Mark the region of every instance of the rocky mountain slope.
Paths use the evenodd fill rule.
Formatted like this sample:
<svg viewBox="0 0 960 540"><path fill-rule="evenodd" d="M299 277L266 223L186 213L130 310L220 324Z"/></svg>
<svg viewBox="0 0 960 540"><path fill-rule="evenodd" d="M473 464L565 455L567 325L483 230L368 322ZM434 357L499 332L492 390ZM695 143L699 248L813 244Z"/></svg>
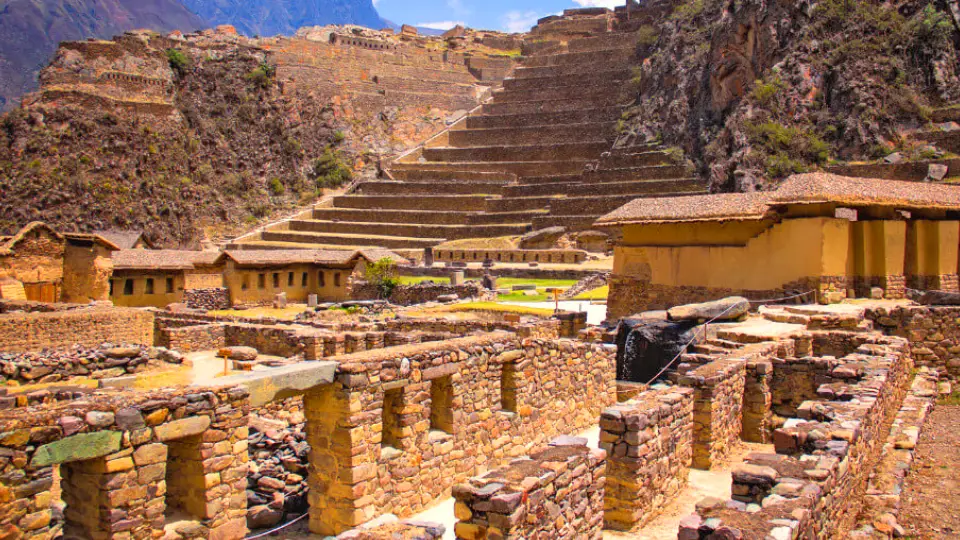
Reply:
<svg viewBox="0 0 960 540"><path fill-rule="evenodd" d="M660 3L669 6L666 22L644 26L640 53L644 60L636 70L637 101L621 124L621 143L639 139L661 140L684 151L716 190L758 190L788 175L837 163L876 159L895 151L907 156L940 155L941 151L913 143L907 135L929 124L932 109L960 102L960 65L958 53L960 20L956 2L919 0L882 3L856 0L822 0L797 2L792 0L691 0Z"/></svg>
<svg viewBox="0 0 960 540"><path fill-rule="evenodd" d="M381 28L383 23L371 0L182 0L183 4L213 24L231 24L241 33L250 36L292 35L300 28L306 26L336 24L352 24L375 29Z"/></svg>
<svg viewBox="0 0 960 540"><path fill-rule="evenodd" d="M205 22L177 0L0 0L0 111L11 107L21 95L36 88L36 77L39 71L50 59L61 41L95 38L108 38L134 28L148 28L158 31L180 30L191 31L205 26Z"/></svg>

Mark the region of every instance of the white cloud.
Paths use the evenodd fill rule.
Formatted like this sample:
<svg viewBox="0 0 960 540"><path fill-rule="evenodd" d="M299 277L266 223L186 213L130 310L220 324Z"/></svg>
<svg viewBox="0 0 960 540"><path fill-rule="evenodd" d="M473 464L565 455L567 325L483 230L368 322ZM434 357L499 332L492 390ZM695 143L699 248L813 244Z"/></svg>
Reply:
<svg viewBox="0 0 960 540"><path fill-rule="evenodd" d="M623 6L626 2L623 0L574 0L574 2L581 7L603 7L612 9L616 7Z"/></svg>
<svg viewBox="0 0 960 540"><path fill-rule="evenodd" d="M432 29L437 30L442 30L446 31L458 25L466 27L466 23L462 21L438 21L436 22L428 22L418 23L414 25L414 26Z"/></svg>
<svg viewBox="0 0 960 540"><path fill-rule="evenodd" d="M465 6L463 4L462 0L446 0L446 4L453 12L455 14L460 16L470 14L471 10Z"/></svg>
<svg viewBox="0 0 960 540"><path fill-rule="evenodd" d="M527 32L533 27L541 16L533 11L527 11L523 12L518 10L514 10L506 13L501 19L501 23L504 30L511 33Z"/></svg>
<svg viewBox="0 0 960 540"><path fill-rule="evenodd" d="M383 0L372 0L374 7L378 7L380 3Z"/></svg>

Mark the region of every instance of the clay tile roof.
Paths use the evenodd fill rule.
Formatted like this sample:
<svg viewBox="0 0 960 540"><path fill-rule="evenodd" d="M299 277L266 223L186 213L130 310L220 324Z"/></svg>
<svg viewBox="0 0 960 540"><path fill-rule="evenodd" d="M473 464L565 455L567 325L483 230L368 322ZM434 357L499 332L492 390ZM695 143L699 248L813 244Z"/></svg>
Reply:
<svg viewBox="0 0 960 540"><path fill-rule="evenodd" d="M868 205L895 206L901 208L915 208L960 209L960 186L942 184L847 177L825 173L810 173L791 176L775 191L771 193L771 202L778 204L830 202L853 206Z"/></svg>
<svg viewBox="0 0 960 540"><path fill-rule="evenodd" d="M150 243L143 238L143 233L136 231L123 231L109 230L107 231L95 231L93 234L97 235L113 243L120 249L130 249L134 248L139 240L143 239L148 246L153 247Z"/></svg>
<svg viewBox="0 0 960 540"><path fill-rule="evenodd" d="M215 263L222 253L211 251L152 250L128 249L114 252L112 256L115 270L183 270L192 269L197 265L211 265Z"/></svg>
<svg viewBox="0 0 960 540"><path fill-rule="evenodd" d="M636 199L599 219L595 224L603 228L627 224L702 221L762 220L775 205L831 203L847 206L892 206L905 209L945 209L960 210L960 186L940 184L846 177L825 173L809 173L789 177L776 190L767 192L720 194L678 197Z"/></svg>
<svg viewBox="0 0 960 540"><path fill-rule="evenodd" d="M731 220L749 220L762 219L768 209L769 193L757 192L755 193L735 193L655 198L644 198L636 199L599 219L596 224L600 226L612 226L642 222L655 223L662 222L707 221L720 219Z"/></svg>

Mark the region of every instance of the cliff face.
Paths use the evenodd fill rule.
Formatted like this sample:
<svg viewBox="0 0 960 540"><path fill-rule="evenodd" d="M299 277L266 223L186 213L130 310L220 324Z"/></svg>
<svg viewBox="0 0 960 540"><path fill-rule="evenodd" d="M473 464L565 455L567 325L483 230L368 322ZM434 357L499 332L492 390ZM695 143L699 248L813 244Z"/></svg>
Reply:
<svg viewBox="0 0 960 540"><path fill-rule="evenodd" d="M159 31L181 30L190 31L201 28L205 23L178 0L2 0L0 4L0 90L0 110L13 106L22 94L36 89L36 74L50 59L61 41L95 38L106 38L136 28L147 28Z"/></svg>
<svg viewBox="0 0 960 540"><path fill-rule="evenodd" d="M777 0L695 0L669 5L666 21L643 28L642 63L636 70L637 100L623 126L625 142L631 138L660 139L685 151L716 190L759 190L792 173L824 167L834 162L875 159L895 150L907 153L923 151L912 147L903 135L928 123L930 109L960 101L957 21L945 2L924 1L881 3L853 0L821 0L801 2Z"/></svg>
<svg viewBox="0 0 960 540"><path fill-rule="evenodd" d="M292 35L300 27L313 25L352 24L375 29L380 29L384 25L371 0L182 0L186 6L213 24L229 24L235 26L240 33L250 36L259 36Z"/></svg>
<svg viewBox="0 0 960 540"><path fill-rule="evenodd" d="M329 34L343 29L327 28L325 41L290 39L251 40L237 35L230 27L188 36L135 32L111 40L64 43L41 76L41 91L26 97L23 105L0 119L0 231L12 231L33 220L45 221L65 230L142 229L155 244L168 247L197 246L204 239L215 240L236 236L264 221L313 202L318 194L356 175L374 174L379 156L402 150L438 131L452 112L474 106L494 77L455 54L436 54L432 47L401 43L399 39L378 34L350 45L330 45Z"/></svg>

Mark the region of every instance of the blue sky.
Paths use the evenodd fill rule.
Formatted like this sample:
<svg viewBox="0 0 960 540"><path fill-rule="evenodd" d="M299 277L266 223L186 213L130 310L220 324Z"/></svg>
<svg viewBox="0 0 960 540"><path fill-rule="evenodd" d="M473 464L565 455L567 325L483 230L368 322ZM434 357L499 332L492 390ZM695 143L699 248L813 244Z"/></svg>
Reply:
<svg viewBox="0 0 960 540"><path fill-rule="evenodd" d="M474 28L518 32L526 31L540 18L548 15L560 13L563 9L581 7L612 7L624 4L626 0L412 0L373 0L381 16L397 24L411 24L438 29L448 29L459 23Z"/></svg>

